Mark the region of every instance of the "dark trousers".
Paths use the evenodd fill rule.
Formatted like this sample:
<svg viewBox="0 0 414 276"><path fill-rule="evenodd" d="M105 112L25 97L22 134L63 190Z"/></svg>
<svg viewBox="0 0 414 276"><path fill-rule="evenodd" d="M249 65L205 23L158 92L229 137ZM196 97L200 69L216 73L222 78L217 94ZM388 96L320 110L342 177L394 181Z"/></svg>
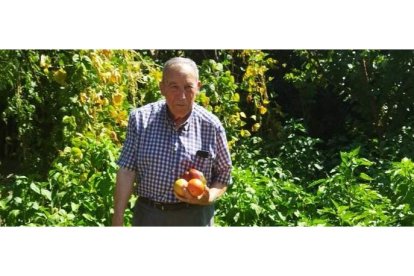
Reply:
<svg viewBox="0 0 414 276"><path fill-rule="evenodd" d="M139 198L134 206L133 226L213 226L214 207L213 205L203 206L196 205L192 205L186 208L175 210L161 210L155 207L151 206L139 201Z"/></svg>

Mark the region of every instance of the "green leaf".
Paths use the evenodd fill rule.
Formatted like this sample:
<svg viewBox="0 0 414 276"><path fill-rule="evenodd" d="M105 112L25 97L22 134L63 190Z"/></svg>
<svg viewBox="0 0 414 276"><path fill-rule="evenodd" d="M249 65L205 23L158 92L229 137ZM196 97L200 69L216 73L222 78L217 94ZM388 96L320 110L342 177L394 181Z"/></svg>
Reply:
<svg viewBox="0 0 414 276"><path fill-rule="evenodd" d="M374 163L365 158L361 158L357 160L359 161L361 165L368 166L370 166L374 164Z"/></svg>
<svg viewBox="0 0 414 276"><path fill-rule="evenodd" d="M77 212L79 208L79 204L77 204L73 202L71 202L71 208L73 212Z"/></svg>
<svg viewBox="0 0 414 276"><path fill-rule="evenodd" d="M10 214L11 216L16 217L20 214L20 210L15 209L11 211Z"/></svg>
<svg viewBox="0 0 414 276"><path fill-rule="evenodd" d="M89 221L94 221L95 219L92 215L85 213L87 214L82 214L83 217Z"/></svg>
<svg viewBox="0 0 414 276"><path fill-rule="evenodd" d="M309 183L308 187L313 187L322 183L326 182L326 179L320 179L315 181L313 181L310 185Z"/></svg>
<svg viewBox="0 0 414 276"><path fill-rule="evenodd" d="M368 175L364 173L360 173L359 177L364 180L371 181L375 179L372 178Z"/></svg>
<svg viewBox="0 0 414 276"><path fill-rule="evenodd" d="M39 204L36 202L32 202L31 207L36 210L40 209L39 208Z"/></svg>
<svg viewBox="0 0 414 276"><path fill-rule="evenodd" d="M279 211L277 213L279 217L280 217L282 221L286 221L286 217Z"/></svg>
<svg viewBox="0 0 414 276"><path fill-rule="evenodd" d="M67 215L67 219L72 220L74 220L76 216L74 214L70 213L68 214Z"/></svg>
<svg viewBox="0 0 414 276"><path fill-rule="evenodd" d="M0 210L6 210L7 206L7 204L6 200L0 200Z"/></svg>
<svg viewBox="0 0 414 276"><path fill-rule="evenodd" d="M314 164L314 165L318 170L322 170L323 168L324 167L318 164Z"/></svg>
<svg viewBox="0 0 414 276"><path fill-rule="evenodd" d="M83 154L81 150L82 149L80 149L76 147L72 147L71 150L71 154L77 159L81 159L83 158Z"/></svg>
<svg viewBox="0 0 414 276"><path fill-rule="evenodd" d="M52 200L51 196L51 192L50 191L45 189L41 189L41 194L46 198L51 201Z"/></svg>
<svg viewBox="0 0 414 276"><path fill-rule="evenodd" d="M351 154L349 155L353 156L357 156L359 154L360 148L361 147L357 147L349 153Z"/></svg>
<svg viewBox="0 0 414 276"><path fill-rule="evenodd" d="M22 202L22 198L19 197L15 197L14 200L14 202L18 203L16 204L21 204Z"/></svg>
<svg viewBox="0 0 414 276"><path fill-rule="evenodd" d="M60 209L58 212L58 214L63 215L63 216L67 215L67 213L64 209Z"/></svg>
<svg viewBox="0 0 414 276"><path fill-rule="evenodd" d="M30 185L30 188L35 192L38 194L40 194L40 189L36 184L32 182Z"/></svg>
<svg viewBox="0 0 414 276"><path fill-rule="evenodd" d="M240 215L240 214L241 213L237 212L233 219L236 223L238 222Z"/></svg>
<svg viewBox="0 0 414 276"><path fill-rule="evenodd" d="M262 211L262 207L261 207L258 205L254 203L251 203L250 205L251 209L253 209L255 211L256 215L259 215Z"/></svg>
<svg viewBox="0 0 414 276"><path fill-rule="evenodd" d="M72 61L76 63L77 62L78 62L80 57L79 56L78 54L74 54L72 58Z"/></svg>

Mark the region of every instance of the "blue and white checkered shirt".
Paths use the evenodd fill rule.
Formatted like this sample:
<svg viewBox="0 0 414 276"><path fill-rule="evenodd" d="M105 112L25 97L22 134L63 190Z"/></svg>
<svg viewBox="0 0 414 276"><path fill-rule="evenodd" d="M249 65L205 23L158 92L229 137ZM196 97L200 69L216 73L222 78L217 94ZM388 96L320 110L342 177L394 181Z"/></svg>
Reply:
<svg viewBox="0 0 414 276"><path fill-rule="evenodd" d="M188 169L195 168L203 172L208 186L217 181L228 185L231 180L231 160L224 128L218 118L199 105L194 104L191 114L185 123L177 131L174 127L173 121L168 114L165 99L133 110L130 114L126 139L119 159L117 163L120 167L136 171L137 175L137 195L146 197L158 202L173 203L180 201L173 195L173 183ZM204 151L206 156L195 155L198 150Z"/></svg>

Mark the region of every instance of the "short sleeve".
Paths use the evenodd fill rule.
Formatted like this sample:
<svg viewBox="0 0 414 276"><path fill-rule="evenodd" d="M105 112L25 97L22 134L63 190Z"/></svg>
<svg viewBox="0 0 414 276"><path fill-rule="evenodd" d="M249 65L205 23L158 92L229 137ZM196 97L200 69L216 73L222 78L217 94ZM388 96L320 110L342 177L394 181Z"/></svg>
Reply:
<svg viewBox="0 0 414 276"><path fill-rule="evenodd" d="M217 139L216 144L216 158L215 162L213 166L213 182L219 182L227 185L231 183L231 176L232 164L225 131L221 124L218 129L216 139Z"/></svg>
<svg viewBox="0 0 414 276"><path fill-rule="evenodd" d="M123 145L121 153L117 163L121 168L125 168L129 170L137 170L137 150L138 138L137 125L136 112L132 111L129 116L128 124L127 129L126 139Z"/></svg>

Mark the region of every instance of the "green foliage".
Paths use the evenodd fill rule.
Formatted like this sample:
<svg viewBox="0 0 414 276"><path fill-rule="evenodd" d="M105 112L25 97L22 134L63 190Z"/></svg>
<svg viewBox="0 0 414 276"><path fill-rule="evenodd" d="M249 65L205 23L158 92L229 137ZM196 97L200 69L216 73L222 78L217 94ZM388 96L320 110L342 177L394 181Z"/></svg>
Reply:
<svg viewBox="0 0 414 276"><path fill-rule="evenodd" d="M16 159L16 164L23 170L31 172L45 172L57 153L68 142L75 132L93 131L100 132L105 128L112 133L112 138L116 140L123 136L128 112L132 106L142 105L150 91L155 95L157 91L153 89L160 78L161 74L158 66L141 56L138 52L121 50L39 51L17 50L15 51L0 51L0 60L7 64L7 74L0 76L0 86L4 89L6 97L0 107L4 105L1 116L6 125L5 137L0 137L6 141L6 157ZM136 83L144 83L139 86L141 93L138 98ZM42 139L33 139L33 137L42 137ZM16 127L17 131L12 130Z"/></svg>
<svg viewBox="0 0 414 276"><path fill-rule="evenodd" d="M389 176L390 182L390 187L392 191L392 196L397 204L409 204L411 211L414 211L414 164L411 160L407 158L403 158L400 162L393 162L391 168L385 172Z"/></svg>
<svg viewBox="0 0 414 276"><path fill-rule="evenodd" d="M320 139L310 137L307 133L305 127L301 121L289 120L281 131L280 140L276 143L278 150L277 155L283 164L285 169L295 173L295 176L298 181L302 181L308 179L313 179L319 176L321 176L324 168L324 159L321 152L318 150L317 146L321 143Z"/></svg>
<svg viewBox="0 0 414 276"><path fill-rule="evenodd" d="M341 164L332 170L332 175L328 178L319 180L313 183L313 185L318 184L318 187L316 200L320 206L318 212L322 218L326 219L330 225L348 226L353 225L377 226L392 225L396 222L397 218L393 216L393 207L390 200L371 188L370 183L373 179L363 171L368 167L374 164L367 159L358 157L359 149L357 148L350 152L341 152Z"/></svg>
<svg viewBox="0 0 414 276"><path fill-rule="evenodd" d="M2 191L1 209L0 216L3 225L21 225L96 226L111 225L112 201L113 189L117 167L115 161L119 149L106 136L94 137L92 135L84 136L80 134L72 139L71 147L66 147L55 160L49 173L48 182L37 182L23 176L17 176L9 177L7 185ZM130 225L132 216L131 209L127 209L126 224ZM130 202L132 206L136 198L132 198Z"/></svg>
<svg viewBox="0 0 414 276"><path fill-rule="evenodd" d="M414 51L313 51L207 50L145 51L123 50L0 50L0 143L0 225L101 226L110 224L112 212L112 197L117 167L115 161L125 137L128 112L133 108L160 99L158 84L161 79L161 64L173 55L190 56L198 62L203 86L197 102L218 116L226 128L234 166L232 184L225 195L217 202L217 225L247 226L414 226L414 166L412 161L414 134L413 129L414 89L412 65L414 61ZM130 225L135 198L131 198L125 223Z"/></svg>
<svg viewBox="0 0 414 276"><path fill-rule="evenodd" d="M218 201L218 209L216 217L216 224L223 226L292 226L296 225L299 218L306 215L306 209L311 207L313 203L312 196L304 191L301 187L291 182L280 180L257 173L253 173L250 169L241 169L236 167L233 173L234 182L225 195Z"/></svg>
<svg viewBox="0 0 414 276"><path fill-rule="evenodd" d="M318 134L323 135L323 129L331 130L329 136L345 130L352 136L363 133L369 137L380 137L386 133L396 132L406 122L412 121L414 77L412 66L414 62L414 51L384 51L380 50L338 51L332 50L326 51L302 50L295 52L295 63L287 65L291 68L285 75L284 79L292 84L299 91L302 114L307 124L312 125L315 130L319 128ZM329 105L336 108L328 109Z"/></svg>
<svg viewBox="0 0 414 276"><path fill-rule="evenodd" d="M374 166L373 162L358 156L359 152L358 148L350 152L341 152L341 163L331 171L329 176L314 181L307 186L317 189L307 191L300 185L295 184L296 180L291 178L284 181L281 176L291 175L288 173L274 173L283 171L272 158L259 159L246 168L236 167L233 173L233 184L229 187L228 191L218 203L217 224L223 226L227 225L248 226L381 226L412 225L413 221L412 181L413 173L413 164L410 160L394 163L391 169L386 172L391 176L389 183L395 192L394 198L390 198L376 190L373 184L374 178L366 173L370 166Z"/></svg>
<svg viewBox="0 0 414 276"><path fill-rule="evenodd" d="M116 167L114 162L117 157L119 148L125 136L128 112L133 106L145 104L147 98L151 100L160 97L158 91L154 89L161 77L160 67L155 65L151 60L134 51L117 50L71 51L22 51L2 51L0 56L9 66L8 73L0 77L0 86L8 92L1 106L4 110L1 116L7 127L5 133L6 149L4 153L9 162L4 164L5 170L14 172L8 180L12 184L0 186L0 193L9 199L27 193L33 196L23 201L36 207L37 212L30 214L12 204L19 204L12 200L2 201L2 224L13 225L110 225L112 196ZM50 194L50 203L36 198L42 196L42 192ZM43 187L47 187L34 194L28 189L35 186ZM25 171L29 176L20 178L15 171ZM8 211L21 210L12 212L15 216L10 218ZM137 82L141 92L138 98ZM18 131L12 130L15 125Z"/></svg>
<svg viewBox="0 0 414 276"><path fill-rule="evenodd" d="M198 97L199 103L207 109L217 114L228 132L228 136L230 137L230 141L238 139L240 129L245 124L240 114L240 110L239 105L240 97L236 90L238 87L231 73L226 67L227 62L225 60L221 63L215 61L210 59L203 62L200 69L200 81L205 84L202 88Z"/></svg>
<svg viewBox="0 0 414 276"><path fill-rule="evenodd" d="M232 146L238 141L260 132L264 123L264 120L268 114L269 104L270 103L268 94L266 73L276 62L262 51L253 50L238 51L221 51L220 61L209 59L203 61L200 70L200 77L201 81L204 85L198 99L201 104L209 110L218 115L226 129L229 139L229 145ZM234 69L234 58L241 59L242 65L239 72ZM275 111L272 118L281 114L279 106L275 104ZM272 127L278 126L278 121L274 120Z"/></svg>

